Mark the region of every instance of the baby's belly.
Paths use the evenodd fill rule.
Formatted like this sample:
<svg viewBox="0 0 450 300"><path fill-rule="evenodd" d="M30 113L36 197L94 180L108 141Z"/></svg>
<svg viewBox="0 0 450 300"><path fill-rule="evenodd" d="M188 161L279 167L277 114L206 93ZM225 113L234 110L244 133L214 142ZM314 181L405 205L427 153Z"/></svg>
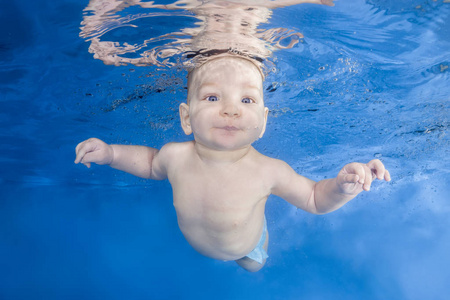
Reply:
<svg viewBox="0 0 450 300"><path fill-rule="evenodd" d="M180 229L190 245L200 253L209 257L222 260L235 260L243 257L250 253L257 244L261 236L264 224L264 209L268 193L258 187L247 186L247 189L237 188L237 184L221 193L219 186L215 189L174 189L174 204Z"/></svg>
<svg viewBox="0 0 450 300"><path fill-rule="evenodd" d="M262 233L262 227L258 230L235 230L232 232L215 232L192 226L184 226L180 224L180 228L184 236L190 245L197 251L203 255L216 259L223 260L235 260L243 257L250 253L256 246Z"/></svg>
<svg viewBox="0 0 450 300"><path fill-rule="evenodd" d="M177 213L179 226L185 238L194 249L203 255L216 259L223 260L235 260L243 257L250 253L256 246L261 236L264 223L264 212L254 215L249 218L240 218L235 216L228 218L224 216L212 218L190 218Z"/></svg>

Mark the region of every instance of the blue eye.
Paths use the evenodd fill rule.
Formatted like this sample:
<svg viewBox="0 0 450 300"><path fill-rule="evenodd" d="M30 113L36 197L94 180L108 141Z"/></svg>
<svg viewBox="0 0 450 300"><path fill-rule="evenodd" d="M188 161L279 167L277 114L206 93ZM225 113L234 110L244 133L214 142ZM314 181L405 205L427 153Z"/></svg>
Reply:
<svg viewBox="0 0 450 300"><path fill-rule="evenodd" d="M218 97L216 96L210 96L206 97L206 100L209 101L213 102L218 101Z"/></svg>
<svg viewBox="0 0 450 300"><path fill-rule="evenodd" d="M254 100L250 98L244 98L240 101L243 103L249 104L250 103L254 103Z"/></svg>

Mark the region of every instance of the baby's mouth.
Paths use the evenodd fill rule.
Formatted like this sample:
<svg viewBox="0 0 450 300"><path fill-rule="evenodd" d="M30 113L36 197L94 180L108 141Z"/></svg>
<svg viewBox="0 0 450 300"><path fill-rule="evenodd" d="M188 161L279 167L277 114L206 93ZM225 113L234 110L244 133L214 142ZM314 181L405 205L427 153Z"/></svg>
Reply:
<svg viewBox="0 0 450 300"><path fill-rule="evenodd" d="M237 127L233 126L225 126L220 129L222 129L228 131L238 131L239 129Z"/></svg>

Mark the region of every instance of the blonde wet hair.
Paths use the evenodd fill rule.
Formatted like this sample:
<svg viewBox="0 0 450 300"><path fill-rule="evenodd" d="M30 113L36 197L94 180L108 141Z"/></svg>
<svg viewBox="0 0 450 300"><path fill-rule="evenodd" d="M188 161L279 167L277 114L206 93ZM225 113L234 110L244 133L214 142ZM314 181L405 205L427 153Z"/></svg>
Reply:
<svg viewBox="0 0 450 300"><path fill-rule="evenodd" d="M202 67L218 60L228 58L233 59L244 60L251 63L258 71L261 76L261 81L264 82L265 78L264 73L262 69L262 62L256 59L247 56L229 52L226 52L215 55L201 58L196 61L196 66L188 69L187 82L188 95L187 99L187 103L189 104L190 94L190 90L192 83L192 81L195 75Z"/></svg>

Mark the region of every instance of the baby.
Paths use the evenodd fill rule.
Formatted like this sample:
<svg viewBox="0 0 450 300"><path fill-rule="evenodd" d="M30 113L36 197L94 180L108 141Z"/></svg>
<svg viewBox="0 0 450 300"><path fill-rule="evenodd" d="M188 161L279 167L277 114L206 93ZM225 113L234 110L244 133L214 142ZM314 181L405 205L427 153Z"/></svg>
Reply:
<svg viewBox="0 0 450 300"><path fill-rule="evenodd" d="M364 190L368 191L374 179L390 181L390 175L380 160L373 160L368 163L351 163L343 167L336 178L315 182L298 174L285 162L265 156L252 147L252 143L264 135L269 109L263 105L263 78L259 68L248 59L226 55L213 58L189 74L187 103L182 103L179 108L182 130L188 135L193 134L194 141L166 144L160 150L143 146L109 145L94 137L77 145L75 163L107 165L140 177L161 180L168 178L173 188L173 201L176 211L179 227L189 244L203 255L220 260L233 260L246 270L254 272L262 268L267 258L268 235L265 219L265 203L270 194L277 195L297 207L314 214L323 214L336 210Z"/></svg>

